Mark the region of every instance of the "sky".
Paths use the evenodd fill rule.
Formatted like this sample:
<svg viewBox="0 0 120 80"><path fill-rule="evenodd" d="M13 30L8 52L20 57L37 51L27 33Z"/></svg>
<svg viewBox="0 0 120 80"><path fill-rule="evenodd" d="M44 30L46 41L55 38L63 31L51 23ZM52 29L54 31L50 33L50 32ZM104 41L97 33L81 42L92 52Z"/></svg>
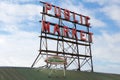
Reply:
<svg viewBox="0 0 120 80"><path fill-rule="evenodd" d="M41 16L40 12L42 12L42 7L43 5L39 3L39 0L0 0L0 56L0 66L11 66L26 67L30 67L38 54L39 46L39 41L40 29L41 25L38 20L41 20ZM91 17L90 22L92 27L91 30L94 34L93 36L92 53L93 57L94 71L96 72L113 73L120 74L120 14L120 1L118 0L40 0L42 1L50 3L77 13L82 14L89 16Z"/></svg>

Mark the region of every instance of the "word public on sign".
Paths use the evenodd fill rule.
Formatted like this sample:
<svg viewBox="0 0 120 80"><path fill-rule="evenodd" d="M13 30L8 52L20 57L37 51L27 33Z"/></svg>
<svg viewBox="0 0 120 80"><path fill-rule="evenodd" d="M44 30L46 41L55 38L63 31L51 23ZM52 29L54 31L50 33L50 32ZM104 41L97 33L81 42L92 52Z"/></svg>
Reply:
<svg viewBox="0 0 120 80"><path fill-rule="evenodd" d="M48 3L45 3L45 13L48 14L49 14L49 12L53 10L54 11L54 15L59 18L63 18L63 19L77 23L78 23L85 26L89 27L90 26L89 19L90 21L90 17L79 14L78 14L74 12L68 11L70 10L59 8L61 7L54 6ZM62 13L63 11L64 15L62 17ZM77 20L77 17L79 17L79 20ZM72 20L71 21L71 19L72 19Z"/></svg>
<svg viewBox="0 0 120 80"><path fill-rule="evenodd" d="M51 3L44 3L44 10L42 14L45 14L49 16L49 15L56 18L60 18L60 19L64 20L77 24L85 26L88 28L90 28L90 22L89 24L90 17L86 16L70 11L66 9L61 8L50 4ZM47 21L42 20L42 31L44 32L56 34L56 32L58 36L62 36L70 38L74 38L82 41L89 42L91 43L92 41L92 35L94 34L88 31L80 30L75 29L77 28L71 28L67 26L63 26L61 27L60 25L56 24L53 25L54 29L54 31L51 31L51 27L53 27L49 25L53 24ZM52 10L54 13L51 13ZM79 33L79 37L78 35ZM64 31L61 31L62 30ZM71 33L73 34L70 34Z"/></svg>

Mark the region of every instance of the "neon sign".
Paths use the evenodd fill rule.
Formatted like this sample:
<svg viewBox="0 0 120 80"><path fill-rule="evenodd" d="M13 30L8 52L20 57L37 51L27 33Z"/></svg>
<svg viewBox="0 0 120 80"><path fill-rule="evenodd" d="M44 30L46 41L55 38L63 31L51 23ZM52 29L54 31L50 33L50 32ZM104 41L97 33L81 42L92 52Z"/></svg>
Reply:
<svg viewBox="0 0 120 80"><path fill-rule="evenodd" d="M62 18L66 20L70 21L81 24L82 25L89 27L90 26L89 19L90 21L90 17L79 14L78 14L74 12L68 11L70 10L59 8L61 7L54 6L48 3L45 3L45 13L48 14L49 14L49 13L53 8L54 10L54 16L59 17L57 18ZM61 16L62 12L64 12L63 16ZM76 17L79 17L79 20L76 19ZM72 17L72 21L71 19ZM70 16L71 15L73 16ZM84 21L83 22L83 20L84 20Z"/></svg>
<svg viewBox="0 0 120 80"><path fill-rule="evenodd" d="M72 65L73 67L72 63L75 63L74 69L75 68L76 70L83 71L81 70L85 71L89 70L93 72L93 65L92 58L91 43L93 42L92 39L93 34L90 30L91 27L89 21L90 21L90 17L80 14L70 11L71 10L61 8L57 6L53 5L52 4L40 1L43 5L43 11L40 13L42 14L42 18L40 21L42 25L41 28L40 42L40 48L39 53L37 57L32 65L32 68L41 57L44 58L44 56L48 58L44 61L48 64L47 65L46 67L51 67L51 64L55 65L59 64L64 66L64 70L71 68L70 66Z"/></svg>
<svg viewBox="0 0 120 80"><path fill-rule="evenodd" d="M44 20L40 21L42 22L42 32L44 32L50 34L56 35L58 36L62 36L66 38L75 39L81 41L88 42L92 43L92 35L94 34L88 31L83 30L79 30L75 28L71 28L65 25L64 26L54 23L49 22ZM66 9L61 8L50 4L48 3L44 3L44 11L42 12L41 13L46 15L54 17L60 19L70 22L72 22L72 23L85 26L86 28L90 28L90 22L89 24L90 17L86 16L70 11ZM52 27L54 30L51 30Z"/></svg>

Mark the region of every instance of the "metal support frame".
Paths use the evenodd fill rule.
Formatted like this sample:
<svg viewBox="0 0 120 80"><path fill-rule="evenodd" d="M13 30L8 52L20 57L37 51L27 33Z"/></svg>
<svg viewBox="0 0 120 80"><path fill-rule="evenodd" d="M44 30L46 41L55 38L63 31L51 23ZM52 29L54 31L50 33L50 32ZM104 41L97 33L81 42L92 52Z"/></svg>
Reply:
<svg viewBox="0 0 120 80"><path fill-rule="evenodd" d="M67 65L64 65L64 69L66 70L67 69L71 69L68 67L73 66L74 68L74 70L83 71L89 71L93 72L93 63L92 59L91 44L90 42L81 42L76 39L69 38L57 35L57 34L43 32L41 29L40 40L40 48L39 53L32 65L31 67L33 67L38 63L36 62L40 62L39 57L42 56L42 57L44 56L45 57L57 55L66 59L67 59ZM44 9L45 4L43 7L43 12L41 13L42 15L42 20L47 21L46 18L46 16L53 17L55 18L55 16L49 15L45 13L45 7ZM48 46L50 42L49 42L50 40L54 41L57 43L50 46L52 46L56 45L56 48L53 50L49 50L49 46ZM58 25L60 25L60 27L64 26L64 19L59 18L58 21ZM80 46L84 47L84 53L81 54L79 47L82 47ZM72 27L73 25L73 29L74 27L77 31L77 28L76 23L73 23ZM88 32L89 34L89 27L86 27L86 33ZM54 25L54 23L49 24L52 25ZM48 68L48 64L46 64L47 66ZM75 64L75 66L72 65ZM62 31L64 30L60 30ZM60 32L62 33L64 32Z"/></svg>

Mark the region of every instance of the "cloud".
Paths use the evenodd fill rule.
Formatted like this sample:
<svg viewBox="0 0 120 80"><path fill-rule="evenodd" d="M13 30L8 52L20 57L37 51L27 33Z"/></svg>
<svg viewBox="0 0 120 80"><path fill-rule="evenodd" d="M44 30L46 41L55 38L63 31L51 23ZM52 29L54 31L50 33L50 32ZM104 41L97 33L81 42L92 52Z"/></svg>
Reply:
<svg viewBox="0 0 120 80"><path fill-rule="evenodd" d="M120 15L120 9L119 11L120 7L120 1L118 0L110 0L112 1L106 0L87 0L84 2L94 3L98 3L101 7L102 5L101 9L99 9L101 13L102 11L104 15L105 14L107 17L108 18L114 21L115 24L117 24L117 26L120 26L120 18L119 13Z"/></svg>
<svg viewBox="0 0 120 80"><path fill-rule="evenodd" d="M79 5L75 5L70 1L65 1L67 2L62 2L61 5L61 7L66 8L71 11L73 11L77 13L82 14L86 16L90 16L91 17L90 24L91 22L91 26L96 27L105 27L107 24L100 19L95 17L95 16L97 13L97 11L96 10L92 10L92 11L86 7L80 2L76 3ZM68 6L69 4L69 8Z"/></svg>
<svg viewBox="0 0 120 80"><path fill-rule="evenodd" d="M31 27L29 26L21 26L19 25L28 24L33 24L31 23L35 24L34 22L40 21L38 20L41 18L39 12L40 14L41 9L42 10L41 6L36 5L32 4L27 4L23 5L17 4L13 4L9 3L9 4L5 2L1 2L0 5L1 5L0 8L1 12L0 10L0 18L1 16L0 20L0 24L1 22L0 27L1 27L0 30L4 30L9 32L10 31L12 30L10 29L20 29L20 27ZM16 31L14 30L13 30L11 31Z"/></svg>
<svg viewBox="0 0 120 80"><path fill-rule="evenodd" d="M90 22L92 27L102 27L100 28L105 27L108 25L101 20L94 18L96 17L91 17L92 20Z"/></svg>
<svg viewBox="0 0 120 80"><path fill-rule="evenodd" d="M39 0L0 0L0 1L10 3L24 3L37 2L41 0Z"/></svg>
<svg viewBox="0 0 120 80"><path fill-rule="evenodd" d="M98 63L97 61L96 64L98 65L94 65L94 69L95 73L97 70L97 72L106 73L113 73L111 74L115 73L113 74L119 74L120 73L119 68L120 66L117 64L110 63L106 62L106 63L102 61L98 61L100 62ZM101 62L103 63L102 65ZM94 62L95 64L95 61Z"/></svg>
<svg viewBox="0 0 120 80"><path fill-rule="evenodd" d="M41 17L40 12L42 8L40 6L33 4L16 4L10 3L6 1L2 1L4 2L0 2L0 18L0 32L1 30L0 37L0 55L3 55L1 56L0 57L0 65L3 66L30 66L36 57L38 53L39 41L38 35L39 36L37 32L37 28L36 26L38 22ZM36 31L34 32L33 30L31 33L30 29L31 27L35 28ZM20 28L27 28L28 31L23 30ZM1 33L4 32L4 31L10 33L6 35L5 33Z"/></svg>
<svg viewBox="0 0 120 80"><path fill-rule="evenodd" d="M39 44L39 38L36 36L39 36L38 33L34 32L29 32L19 31L16 33L11 35L3 36L5 35L0 35L0 51L1 49L0 55L3 55L1 56L0 57L0 65L3 66L29 66L30 68L30 64L31 65L33 61L36 57L38 53L39 46L38 42Z"/></svg>
<svg viewBox="0 0 120 80"><path fill-rule="evenodd" d="M112 4L116 4L119 5L120 3L120 1L118 0L110 0L112 1L106 0L85 0L84 2L97 3L100 5L104 6L108 5L107 6Z"/></svg>
<svg viewBox="0 0 120 80"><path fill-rule="evenodd" d="M0 39L0 45L4 45L5 44L5 40L4 37L1 36Z"/></svg>
<svg viewBox="0 0 120 80"><path fill-rule="evenodd" d="M97 0L86 0L85 2L97 3L101 5L105 4L107 1L108 0L99 0L101 1Z"/></svg>
<svg viewBox="0 0 120 80"><path fill-rule="evenodd" d="M119 70L120 64L119 65L120 57L119 59L120 53L120 37L119 39L120 33L110 34L106 32L102 32L102 35L95 35L94 41L93 54L94 61L95 63L96 71L104 71L101 69L107 69L103 72L107 71L106 72L108 71L112 73L114 69L115 70L117 70L113 72L117 72L120 73L120 72L116 71ZM113 67L114 64L115 65L114 68L110 68ZM106 67L104 66L101 65L106 65ZM99 64L99 68L98 66ZM116 65L116 69L115 67ZM100 63L97 63L98 62Z"/></svg>
<svg viewBox="0 0 120 80"><path fill-rule="evenodd" d="M116 63L120 61L120 57L119 59L120 54L119 51L120 53L119 47L120 49L120 37L119 39L120 33L112 34L108 34L110 33L103 32L101 36L100 35L98 36L95 35L95 40L94 44L95 42L94 48L96 49L94 49L96 56L95 57L99 59L99 58L102 59L106 59L108 62L108 60L112 62L116 62ZM101 54L104 54L104 56L101 56ZM106 47L103 47L104 46Z"/></svg>
<svg viewBox="0 0 120 80"><path fill-rule="evenodd" d="M33 16L39 16L39 13L41 10L42 9L41 6L36 5L32 4L27 4L23 5L17 4L10 4L2 2L0 3L1 7L0 5L1 12L0 12L2 19L0 19L6 22L7 20L9 22L10 20L10 23L16 21L24 20L26 18L31 19L35 17Z"/></svg>
<svg viewBox="0 0 120 80"><path fill-rule="evenodd" d="M120 18L119 13L120 15L120 9L119 11L120 7L120 6L116 5L110 5L112 6L107 6L101 9L101 11L103 11L107 17L114 21L119 27L120 25Z"/></svg>

